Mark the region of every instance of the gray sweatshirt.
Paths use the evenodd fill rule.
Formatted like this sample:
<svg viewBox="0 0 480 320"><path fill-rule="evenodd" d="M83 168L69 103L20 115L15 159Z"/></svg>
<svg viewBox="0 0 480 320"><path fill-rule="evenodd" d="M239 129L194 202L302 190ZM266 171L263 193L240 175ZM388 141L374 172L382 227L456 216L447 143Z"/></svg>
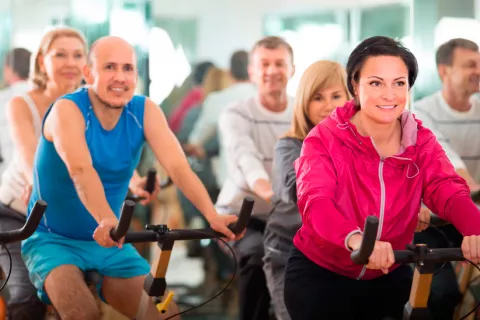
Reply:
<svg viewBox="0 0 480 320"><path fill-rule="evenodd" d="M293 238L302 223L300 214L297 205L296 180L296 176L293 164L296 159L300 156L302 145L302 141L294 138L286 137L280 139L277 143L275 148L274 163L274 170L275 174L273 180L274 196L272 200L273 208L269 215L267 222L267 229L286 240L293 241Z"/></svg>
<svg viewBox="0 0 480 320"><path fill-rule="evenodd" d="M278 140L290 127L294 100L290 98L288 106L283 112L272 112L262 106L257 96L233 104L225 108L219 121L220 152L227 165L228 172L226 180L217 199L216 206L219 213L226 214L239 212L244 197L249 196L253 197L255 201L252 216L265 221L272 208L271 204L258 197L252 192L255 182L259 179L270 181L276 175L276 171L272 169L275 146Z"/></svg>

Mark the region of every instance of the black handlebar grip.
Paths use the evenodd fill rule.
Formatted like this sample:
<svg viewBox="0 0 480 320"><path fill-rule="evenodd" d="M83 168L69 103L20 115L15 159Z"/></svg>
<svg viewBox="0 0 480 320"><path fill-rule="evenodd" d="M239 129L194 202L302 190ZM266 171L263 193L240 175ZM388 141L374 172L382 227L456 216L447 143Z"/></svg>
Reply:
<svg viewBox="0 0 480 320"><path fill-rule="evenodd" d="M166 179L160 182L160 188L163 189L164 189L172 185L173 183L172 179L169 177L166 178Z"/></svg>
<svg viewBox="0 0 480 320"><path fill-rule="evenodd" d="M45 201L41 200L37 200L34 205L28 218L25 224L22 228L20 232L20 235L22 239L26 239L32 235L34 233L38 226L45 212L47 207L47 203Z"/></svg>
<svg viewBox="0 0 480 320"><path fill-rule="evenodd" d="M150 193L150 194L153 193L154 189L155 189L156 177L156 169L152 168L150 168L147 173L146 187L146 191Z"/></svg>
<svg viewBox="0 0 480 320"><path fill-rule="evenodd" d="M242 233L246 228L249 220L251 216L254 204L254 199L250 197L245 197L242 203L238 219L236 223L229 226L229 228L234 234L238 235Z"/></svg>
<svg viewBox="0 0 480 320"><path fill-rule="evenodd" d="M375 244L379 222L378 218L375 216L368 216L365 222L365 227L364 231L361 245L359 249L351 253L351 259L354 263L358 264L362 264L364 265L368 264L368 260L373 251Z"/></svg>
<svg viewBox="0 0 480 320"><path fill-rule="evenodd" d="M123 205L122 210L120 216L119 222L116 228L111 230L110 235L112 239L112 240L117 241L124 237L128 230L132 219L135 206L135 202L131 200L126 200Z"/></svg>

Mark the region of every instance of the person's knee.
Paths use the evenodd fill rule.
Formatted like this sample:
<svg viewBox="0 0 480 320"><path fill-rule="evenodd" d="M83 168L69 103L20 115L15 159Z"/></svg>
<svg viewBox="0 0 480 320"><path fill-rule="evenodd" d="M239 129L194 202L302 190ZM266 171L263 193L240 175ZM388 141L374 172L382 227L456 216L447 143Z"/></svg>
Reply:
<svg viewBox="0 0 480 320"><path fill-rule="evenodd" d="M52 270L46 278L44 286L47 294L61 319L100 319L100 311L93 295L87 286L84 280L84 274L79 268L73 265L62 265Z"/></svg>
<svg viewBox="0 0 480 320"><path fill-rule="evenodd" d="M55 309L59 316L63 320L74 320L85 319L100 320L101 315L99 307L93 296L90 292L82 292L84 293L79 293L75 299L71 299L71 297L67 297L67 299L62 301L59 303L57 302L53 304Z"/></svg>
<svg viewBox="0 0 480 320"><path fill-rule="evenodd" d="M80 301L77 304L66 310L61 311L57 310L59 315L62 320L76 320L85 319L100 320L101 317L99 307L95 304L87 303Z"/></svg>

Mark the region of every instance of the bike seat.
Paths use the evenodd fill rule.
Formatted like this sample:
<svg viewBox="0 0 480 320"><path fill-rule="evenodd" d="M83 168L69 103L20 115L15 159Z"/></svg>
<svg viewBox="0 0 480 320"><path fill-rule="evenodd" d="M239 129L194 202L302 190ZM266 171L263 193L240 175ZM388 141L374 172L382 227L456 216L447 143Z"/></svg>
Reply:
<svg viewBox="0 0 480 320"><path fill-rule="evenodd" d="M96 285L101 283L104 277L95 270L88 270L84 272L84 278L87 285Z"/></svg>

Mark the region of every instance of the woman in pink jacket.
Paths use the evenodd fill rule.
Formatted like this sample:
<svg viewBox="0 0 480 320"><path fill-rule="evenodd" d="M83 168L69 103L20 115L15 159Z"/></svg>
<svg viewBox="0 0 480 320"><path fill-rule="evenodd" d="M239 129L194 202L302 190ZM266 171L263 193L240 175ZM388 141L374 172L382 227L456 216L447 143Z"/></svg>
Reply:
<svg viewBox="0 0 480 320"><path fill-rule="evenodd" d="M286 306L293 320L326 319L401 319L403 308L408 299L413 275L411 266L395 264L392 250L402 250L411 242L416 228L422 200L428 208L453 224L464 236L462 247L464 256L477 263L480 255L480 213L470 198L467 184L455 171L433 134L405 108L409 99L409 91L416 79L418 66L414 55L395 40L385 37L372 37L359 44L352 52L347 63L348 88L354 99L336 110L312 130L304 141L301 154L296 163L298 205L302 218L302 225L294 239L294 245L286 269L284 294ZM355 265L350 258L351 251L359 248L365 219L371 214L379 217L379 236L367 266Z"/></svg>

